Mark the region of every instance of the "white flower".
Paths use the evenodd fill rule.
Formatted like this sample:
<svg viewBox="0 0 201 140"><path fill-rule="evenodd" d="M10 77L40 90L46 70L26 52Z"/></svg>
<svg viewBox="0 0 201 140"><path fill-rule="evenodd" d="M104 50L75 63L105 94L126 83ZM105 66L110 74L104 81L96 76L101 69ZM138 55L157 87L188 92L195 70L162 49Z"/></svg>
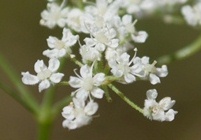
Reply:
<svg viewBox="0 0 201 140"><path fill-rule="evenodd" d="M130 15L125 15L122 17L122 21L123 25L128 33L130 33L133 40L134 41L138 43L144 43L146 40L148 36L147 32L143 31L141 31L137 32L134 26L136 22L135 20L133 23L132 18L132 16Z"/></svg>
<svg viewBox="0 0 201 140"><path fill-rule="evenodd" d="M87 61L93 62L97 60L100 61L101 59L101 53L95 48L91 46L85 45L84 45L80 47L80 50L79 50L82 57L82 61L85 63L89 62Z"/></svg>
<svg viewBox="0 0 201 140"><path fill-rule="evenodd" d="M103 73L98 73L93 76L93 72L92 71L93 66L92 64L91 68L86 65L85 65L81 67L80 72L81 76L77 75L78 77L71 76L70 79L69 83L71 87L76 88L78 88L78 90L77 90L73 93L77 95L75 96L80 99L86 100L90 95L90 94L94 97L100 99L103 97L104 91L98 87L103 83L103 82L105 79L105 74Z"/></svg>
<svg viewBox="0 0 201 140"><path fill-rule="evenodd" d="M84 19L84 12L77 8L74 8L69 11L67 21L66 20L68 27L69 27L77 32L87 32L86 28L85 27L85 23L83 17Z"/></svg>
<svg viewBox="0 0 201 140"><path fill-rule="evenodd" d="M64 75L65 74L60 73L56 73L60 65L60 64L59 60L55 59L51 59L49 60L49 64L48 68L44 63L43 60L39 60L35 63L34 68L37 75L33 75L28 72L22 72L22 82L27 85L34 85L38 83L39 83L39 92L40 92L45 89L49 88L51 84L59 83Z"/></svg>
<svg viewBox="0 0 201 140"><path fill-rule="evenodd" d="M71 48L69 47L72 47L77 41L79 37L80 36L76 35L74 36L69 29L64 28L63 31L63 36L61 40L60 40L55 37L50 36L47 40L48 45L51 50L48 50L50 49L44 51L43 54L44 55L50 58L60 58L66 55L66 54L70 54L71 52Z"/></svg>
<svg viewBox="0 0 201 140"><path fill-rule="evenodd" d="M73 98L73 103L63 108L62 116L66 119L63 122L63 127L70 129L70 130L78 128L83 126L89 124L92 119L92 115L94 115L98 109L98 104L92 101L91 99L85 106L85 101L75 98Z"/></svg>
<svg viewBox="0 0 201 140"><path fill-rule="evenodd" d="M136 80L136 78L134 74L134 70L135 71L133 66L129 66L132 64L132 60L130 61L129 59L130 57L131 56L126 53L125 53L121 54L122 55L116 57L116 59L110 59L108 63L111 68L112 68L111 71L114 76L117 77L123 78L123 82L124 81L127 83L131 83Z"/></svg>
<svg viewBox="0 0 201 140"><path fill-rule="evenodd" d="M182 7L181 11L186 21L189 25L194 26L201 25L201 2L200 2L195 5L191 7L190 5L186 5Z"/></svg>
<svg viewBox="0 0 201 140"><path fill-rule="evenodd" d="M47 10L42 11L41 15L42 19L40 20L40 24L44 26L47 26L49 28L54 28L57 24L58 26L63 28L65 26L67 17L68 15L68 8L63 8L65 3L65 0L64 0L62 4L61 5L61 6L58 5L54 2L49 2L47 5Z"/></svg>
<svg viewBox="0 0 201 140"><path fill-rule="evenodd" d="M113 28L107 29L109 28L104 28L100 30L94 33L93 32L94 39L93 37L91 38L85 38L84 40L86 44L86 45L90 46L94 46L97 50L101 51L101 52L105 50L106 47L115 48L117 48L119 44L119 40L115 38L116 36L116 32Z"/></svg>
<svg viewBox="0 0 201 140"><path fill-rule="evenodd" d="M152 90L148 90L146 94L147 95L147 99L145 101L144 106L144 115L150 119L152 120L163 121L170 121L174 120L175 114L177 114L177 111L175 111L172 109L171 109L174 104L175 104L175 100L171 100L171 98L170 97L166 97L159 101L159 103L158 104L155 100L158 94L156 90L154 89L150 89Z"/></svg>
<svg viewBox="0 0 201 140"><path fill-rule="evenodd" d="M149 57L144 56L144 57L141 58L137 57L133 60L134 65L135 67L135 74L140 78L145 79L149 79L151 83L151 84L156 85L154 84L160 83L160 81L159 77L166 77L168 73L167 67L168 66L164 65L160 68L156 68L155 65L158 62L154 61L151 65L149 62ZM136 73L136 71L138 71L138 73ZM137 68L138 70L136 70Z"/></svg>
<svg viewBox="0 0 201 140"><path fill-rule="evenodd" d="M92 24L98 25L98 27L103 28L101 27L105 27L106 23L109 24L112 20L114 16L118 15L118 11L120 6L120 3L115 1L111 3L110 3L106 0L96 0L96 1L95 5L91 6L89 6L85 7L85 9L86 13L90 14L94 19L95 22Z"/></svg>

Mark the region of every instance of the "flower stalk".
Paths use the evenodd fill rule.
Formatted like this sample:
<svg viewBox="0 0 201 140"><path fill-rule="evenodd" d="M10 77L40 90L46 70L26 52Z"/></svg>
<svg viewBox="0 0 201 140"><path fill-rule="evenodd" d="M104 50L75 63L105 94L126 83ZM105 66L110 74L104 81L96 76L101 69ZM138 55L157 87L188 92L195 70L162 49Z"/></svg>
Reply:
<svg viewBox="0 0 201 140"><path fill-rule="evenodd" d="M165 64L169 64L176 61L183 60L195 54L201 50L201 34L195 41L185 47L184 47L177 51L171 54L166 55L159 57L157 61L159 65Z"/></svg>
<svg viewBox="0 0 201 140"><path fill-rule="evenodd" d="M108 85L110 89L111 89L122 99L129 105L133 108L139 112L143 114L143 109L141 108L133 102L128 98L117 88L113 85L111 84Z"/></svg>
<svg viewBox="0 0 201 140"><path fill-rule="evenodd" d="M18 75L17 72L15 72L13 68L10 64L4 57L0 52L0 68L5 74L7 78L11 81L14 86L16 91L15 92L10 89L1 83L1 87L6 93L10 95L15 99L18 101L28 109L28 111L32 112L33 114L37 114L39 108L38 104L35 99L32 95L30 91L22 84L21 80Z"/></svg>

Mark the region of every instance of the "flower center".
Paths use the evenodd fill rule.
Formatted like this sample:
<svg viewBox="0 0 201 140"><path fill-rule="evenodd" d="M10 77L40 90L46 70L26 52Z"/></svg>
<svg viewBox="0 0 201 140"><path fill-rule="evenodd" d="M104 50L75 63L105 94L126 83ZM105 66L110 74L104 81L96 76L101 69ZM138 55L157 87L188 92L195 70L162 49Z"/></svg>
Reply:
<svg viewBox="0 0 201 140"><path fill-rule="evenodd" d="M83 82L82 86L85 90L90 91L93 89L93 81L92 77L88 77L84 79Z"/></svg>
<svg viewBox="0 0 201 140"><path fill-rule="evenodd" d="M37 74L37 76L40 80L44 80L50 77L51 75L51 71L47 69L47 70L42 71Z"/></svg>
<svg viewBox="0 0 201 140"><path fill-rule="evenodd" d="M61 49L64 48L65 45L63 41L58 40L56 43L56 47L57 49Z"/></svg>
<svg viewBox="0 0 201 140"><path fill-rule="evenodd" d="M104 32L99 32L95 37L98 41L104 44L107 44L108 40L108 39L104 34Z"/></svg>

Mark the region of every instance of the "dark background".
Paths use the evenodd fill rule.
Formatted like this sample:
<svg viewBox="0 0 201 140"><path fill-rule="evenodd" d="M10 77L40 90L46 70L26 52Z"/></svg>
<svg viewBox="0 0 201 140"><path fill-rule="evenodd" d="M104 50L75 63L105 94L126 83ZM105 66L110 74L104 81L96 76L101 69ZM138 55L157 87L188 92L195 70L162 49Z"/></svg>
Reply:
<svg viewBox="0 0 201 140"><path fill-rule="evenodd" d="M133 84L120 87L125 94L142 107L146 96L145 94L148 89L155 88L158 90L159 94L158 100L168 95L177 101L173 108L179 112L173 122L157 122L148 120L112 93L113 103L108 103L104 100L98 101L100 106L98 113L91 124L85 127L72 131L62 128L62 122L63 118L60 115L54 125L52 140L93 140L91 139L99 140L160 140L197 140L201 139L201 95L200 91L201 87L200 83L201 77L201 54L200 52L186 60L173 63L169 65L169 73L168 77L162 79L162 84L153 86L148 82L138 82ZM37 59L45 59L41 52L47 48L46 39L50 35L61 37L61 29L56 29L50 30L39 25L40 16L40 12L46 8L46 1L32 0L0 0L0 50L14 66L20 75L21 71L29 71L33 72L33 66ZM150 20L143 21L139 21L136 28L145 30L150 34L147 42L139 47L138 55L141 56L145 55L150 56L153 60L162 55L170 53L188 44L198 36L199 32L184 25L180 26L176 25L165 25L160 20ZM25 109L9 96L0 91L0 140L36 140L36 135L37 127L31 115ZM70 94L71 89L63 89L57 93L59 98L65 94ZM44 95L37 92L37 87L30 87L35 92L35 96L40 100ZM70 63L66 72L72 73L73 67ZM10 84L5 78L4 74L0 70L0 79L4 78L6 83Z"/></svg>

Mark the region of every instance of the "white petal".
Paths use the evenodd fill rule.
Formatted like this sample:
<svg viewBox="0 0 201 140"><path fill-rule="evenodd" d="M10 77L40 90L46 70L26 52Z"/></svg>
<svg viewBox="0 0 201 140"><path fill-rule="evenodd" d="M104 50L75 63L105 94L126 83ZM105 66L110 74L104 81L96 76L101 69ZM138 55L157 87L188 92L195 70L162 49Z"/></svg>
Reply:
<svg viewBox="0 0 201 140"><path fill-rule="evenodd" d="M92 76L92 71L91 73L90 67L89 67L86 65L82 66L80 69L80 73L83 78L85 78L89 76Z"/></svg>
<svg viewBox="0 0 201 140"><path fill-rule="evenodd" d="M56 42L60 41L55 37L50 36L47 40L47 43L50 49L51 47L52 49L56 47Z"/></svg>
<svg viewBox="0 0 201 140"><path fill-rule="evenodd" d="M67 106L63 108L63 112L61 113L63 117L69 120L73 120L75 118L74 111L73 107L70 105L68 106Z"/></svg>
<svg viewBox="0 0 201 140"><path fill-rule="evenodd" d="M50 87L50 82L47 80L43 80L39 85L39 92L41 92L41 91Z"/></svg>
<svg viewBox="0 0 201 140"><path fill-rule="evenodd" d="M76 35L74 36L69 29L64 28L63 30L63 34L62 41L65 42L65 43L68 47L74 45L77 41L79 37L80 36Z"/></svg>
<svg viewBox="0 0 201 140"><path fill-rule="evenodd" d="M21 73L23 77L22 76L22 81L24 84L31 85L37 84L39 82L39 78L37 76L33 75L28 72L23 72Z"/></svg>
<svg viewBox="0 0 201 140"><path fill-rule="evenodd" d="M117 68L112 68L111 72L112 72L114 76L119 77L121 77L123 75L123 71Z"/></svg>
<svg viewBox="0 0 201 140"><path fill-rule="evenodd" d="M147 99L155 100L157 98L158 94L156 90L157 89L151 89L146 92Z"/></svg>
<svg viewBox="0 0 201 140"><path fill-rule="evenodd" d="M75 122L67 120L64 120L62 124L62 125L65 129L66 127L71 130L72 130L77 128L77 124Z"/></svg>
<svg viewBox="0 0 201 140"><path fill-rule="evenodd" d="M102 89L98 88L94 88L91 92L91 93L93 96L94 97L100 99L104 98L103 97L104 91Z"/></svg>
<svg viewBox="0 0 201 140"><path fill-rule="evenodd" d="M97 43L95 46L95 47L98 51L103 52L105 50L106 46L105 45L101 43Z"/></svg>
<svg viewBox="0 0 201 140"><path fill-rule="evenodd" d="M136 34L138 35L133 35L132 33L132 37L133 41L137 42L138 43L144 43L146 40L148 36L148 34L144 31L140 31Z"/></svg>
<svg viewBox="0 0 201 140"><path fill-rule="evenodd" d="M90 46L95 46L96 43L93 38L85 38L84 41L86 44L86 45L92 47Z"/></svg>
<svg viewBox="0 0 201 140"><path fill-rule="evenodd" d="M145 56L144 57L143 56L141 60L143 64L149 64L149 57Z"/></svg>
<svg viewBox="0 0 201 140"><path fill-rule="evenodd" d="M174 109L170 109L169 111L168 109L168 113L167 111L165 115L166 118L165 119L166 121L170 121L174 120L175 116L175 114L179 113L178 112L173 110Z"/></svg>
<svg viewBox="0 0 201 140"><path fill-rule="evenodd" d="M73 103L75 108L78 109L83 109L85 106L85 101L79 98L73 98Z"/></svg>
<svg viewBox="0 0 201 140"><path fill-rule="evenodd" d="M60 64L59 60L55 58L51 58L49 61L49 64L48 69L52 72L56 72L58 69L60 65Z"/></svg>
<svg viewBox="0 0 201 140"><path fill-rule="evenodd" d="M119 39L113 39L112 38L111 43L109 47L113 48L117 48L119 44Z"/></svg>
<svg viewBox="0 0 201 140"><path fill-rule="evenodd" d="M168 70L166 65L164 65L160 68L156 68L157 70L157 75L160 77L166 77L168 74Z"/></svg>
<svg viewBox="0 0 201 140"><path fill-rule="evenodd" d="M98 104L92 101L90 101L86 106L84 110L84 111L86 114L91 116L91 115L95 114L98 109Z"/></svg>
<svg viewBox="0 0 201 140"><path fill-rule="evenodd" d="M172 101L170 97L167 97L163 98L161 101L160 99L159 105L165 110L167 110L171 108L175 103L175 102L173 99Z"/></svg>
<svg viewBox="0 0 201 140"><path fill-rule="evenodd" d="M50 58L57 58L57 55L59 50L58 49L55 49L51 50L47 50L43 51L43 55L44 55Z"/></svg>
<svg viewBox="0 0 201 140"><path fill-rule="evenodd" d="M38 73L47 69L46 65L45 65L43 60L37 60L37 61L34 66L34 69L36 73Z"/></svg>
<svg viewBox="0 0 201 140"><path fill-rule="evenodd" d="M154 100L150 99L146 99L144 103L145 108L149 110L151 109L149 108L153 108L151 107L155 106L159 104Z"/></svg>
<svg viewBox="0 0 201 140"><path fill-rule="evenodd" d="M54 73L56 74L52 74L50 78L50 80L54 83L59 83L64 75L63 73Z"/></svg>
<svg viewBox="0 0 201 140"><path fill-rule="evenodd" d="M84 101L88 98L89 94L89 92L85 90L79 89L81 90L78 90L76 94L76 98L77 98Z"/></svg>
<svg viewBox="0 0 201 140"><path fill-rule="evenodd" d="M134 75L130 74L126 74L124 77L124 78L127 83L131 83L135 81L136 79Z"/></svg>
<svg viewBox="0 0 201 140"><path fill-rule="evenodd" d="M81 86L81 84L82 80L76 77L70 76L69 85L74 88L80 88Z"/></svg>
<svg viewBox="0 0 201 140"><path fill-rule="evenodd" d="M133 23L132 22L132 16L130 15L125 15L122 17L122 21L125 25Z"/></svg>
<svg viewBox="0 0 201 140"><path fill-rule="evenodd" d="M103 73L99 73L97 74L93 77L93 81L95 86L100 86L105 79L105 74Z"/></svg>
<svg viewBox="0 0 201 140"><path fill-rule="evenodd" d="M150 74L149 77L149 81L150 79L151 84L156 85L154 84L160 83L160 81L159 77L154 74Z"/></svg>
<svg viewBox="0 0 201 140"><path fill-rule="evenodd" d="M165 113L163 110L160 110L156 113L152 113L153 120L161 121L165 121L165 116L166 118Z"/></svg>

